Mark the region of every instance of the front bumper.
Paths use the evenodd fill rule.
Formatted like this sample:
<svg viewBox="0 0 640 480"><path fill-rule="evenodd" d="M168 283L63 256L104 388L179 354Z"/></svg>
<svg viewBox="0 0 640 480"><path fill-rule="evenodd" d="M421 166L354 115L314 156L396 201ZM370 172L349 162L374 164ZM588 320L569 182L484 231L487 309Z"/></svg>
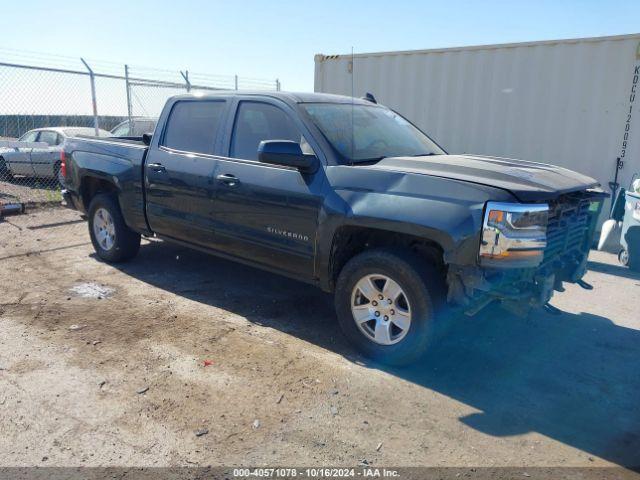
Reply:
<svg viewBox="0 0 640 480"><path fill-rule="evenodd" d="M546 304L552 298L554 291L564 291L563 282L578 283L586 272L588 256L603 201L607 195L599 191L584 191L567 194L549 202L549 217L547 229L547 241L542 262L537 267L508 269L474 266L450 265L447 278L449 288L448 300L463 307L470 314L475 313L488 304L496 300L517 313L526 313L532 308Z"/></svg>

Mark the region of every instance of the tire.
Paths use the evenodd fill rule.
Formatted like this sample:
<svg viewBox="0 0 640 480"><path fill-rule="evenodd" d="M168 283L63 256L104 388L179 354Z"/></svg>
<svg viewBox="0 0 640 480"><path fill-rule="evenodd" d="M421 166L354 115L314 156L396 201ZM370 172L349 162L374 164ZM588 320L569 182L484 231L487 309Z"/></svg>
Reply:
<svg viewBox="0 0 640 480"><path fill-rule="evenodd" d="M632 254L623 248L618 255L618 259L621 264L627 267L632 271L636 272L640 272L640 259L637 254Z"/></svg>
<svg viewBox="0 0 640 480"><path fill-rule="evenodd" d="M408 252L390 249L374 249L357 255L346 264L340 273L336 285L335 306L340 326L345 335L356 348L367 357L386 364L398 366L413 363L426 352L437 336L437 318L445 303L445 281L432 265L424 265L425 260ZM378 298L378 307L358 286L366 279L370 279L377 290L373 296L382 295L382 299ZM393 300L382 294L394 290L392 283L387 291L387 281L381 276L391 280L400 287L402 294ZM396 326L399 312L409 313L410 322L404 330L400 327L406 320ZM356 322L353 307L354 304L362 319L371 316L369 320ZM378 339L378 327L382 333Z"/></svg>
<svg viewBox="0 0 640 480"><path fill-rule="evenodd" d="M0 157L0 180L10 180L14 177L13 176L10 172L5 159L2 157Z"/></svg>
<svg viewBox="0 0 640 480"><path fill-rule="evenodd" d="M628 252L624 249L623 249L619 251L618 255L618 259L620 263L624 266L629 266L629 257Z"/></svg>
<svg viewBox="0 0 640 480"><path fill-rule="evenodd" d="M126 226L116 197L110 194L98 194L91 201L88 212L88 220L90 237L95 250L99 257L109 263L123 262L132 259L137 253L140 246L140 235ZM104 230L107 234L101 234Z"/></svg>

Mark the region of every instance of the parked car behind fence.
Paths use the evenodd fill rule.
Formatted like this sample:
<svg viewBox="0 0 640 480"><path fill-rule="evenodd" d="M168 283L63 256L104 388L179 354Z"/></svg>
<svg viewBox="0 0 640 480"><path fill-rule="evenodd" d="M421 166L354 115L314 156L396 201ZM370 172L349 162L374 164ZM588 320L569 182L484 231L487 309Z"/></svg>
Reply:
<svg viewBox="0 0 640 480"><path fill-rule="evenodd" d="M130 120L126 120L115 126L111 131L111 135L118 137L140 137L146 133L153 133L157 122L157 118L135 117Z"/></svg>
<svg viewBox="0 0 640 480"><path fill-rule="evenodd" d="M18 144L14 147L0 147L0 177L5 180L10 179L15 175L52 179L62 184L61 171L62 157L64 149L64 145L68 138L76 136L95 136L94 128L74 127L53 127L30 130L19 138L17 142L23 142L24 146ZM99 130L99 137L110 137L110 133L104 130ZM39 142L39 146L33 144Z"/></svg>

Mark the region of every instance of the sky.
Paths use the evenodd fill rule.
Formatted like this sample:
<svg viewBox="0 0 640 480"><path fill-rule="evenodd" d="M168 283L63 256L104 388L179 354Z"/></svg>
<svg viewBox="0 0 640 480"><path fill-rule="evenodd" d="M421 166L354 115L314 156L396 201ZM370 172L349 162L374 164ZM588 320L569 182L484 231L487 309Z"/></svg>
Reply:
<svg viewBox="0 0 640 480"><path fill-rule="evenodd" d="M362 52L420 49L636 33L640 31L640 1L542 0L534 1L502 0L462 1L404 1L400 0L338 1L330 0L310 2L286 0L258 1L215 1L185 0L168 2L140 0L95 2L75 0L63 1L1 0L2 32L0 48L21 50L162 68L204 73L280 80L283 91L313 91L314 54Z"/></svg>

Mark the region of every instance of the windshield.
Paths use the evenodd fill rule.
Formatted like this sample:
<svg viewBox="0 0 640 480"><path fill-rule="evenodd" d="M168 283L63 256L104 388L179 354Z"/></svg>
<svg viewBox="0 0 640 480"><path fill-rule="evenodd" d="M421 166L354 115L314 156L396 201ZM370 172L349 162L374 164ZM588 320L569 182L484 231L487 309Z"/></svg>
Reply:
<svg viewBox="0 0 640 480"><path fill-rule="evenodd" d="M386 157L432 155L446 153L424 134L405 119L387 108L375 105L326 103L310 103L301 105L332 146L344 163L370 162Z"/></svg>

